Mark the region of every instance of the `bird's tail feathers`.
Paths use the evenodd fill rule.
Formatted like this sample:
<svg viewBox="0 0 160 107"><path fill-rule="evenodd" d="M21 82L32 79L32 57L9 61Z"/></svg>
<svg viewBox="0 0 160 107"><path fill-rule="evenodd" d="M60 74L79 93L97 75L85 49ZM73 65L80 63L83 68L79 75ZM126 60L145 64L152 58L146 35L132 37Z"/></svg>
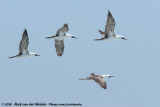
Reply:
<svg viewBox="0 0 160 107"><path fill-rule="evenodd" d="M47 39L49 39L57 37L58 35L56 33L56 35L48 37L44 37Z"/></svg>
<svg viewBox="0 0 160 107"><path fill-rule="evenodd" d="M85 78L81 78L78 80L88 80Z"/></svg>
<svg viewBox="0 0 160 107"><path fill-rule="evenodd" d="M21 53L23 52L19 52L19 54L14 56L9 57L9 59L17 57L23 54Z"/></svg>
<svg viewBox="0 0 160 107"><path fill-rule="evenodd" d="M52 36L50 37L45 37L46 39L50 39L54 37Z"/></svg>
<svg viewBox="0 0 160 107"><path fill-rule="evenodd" d="M17 57L17 56L18 55L9 57L9 59Z"/></svg>
<svg viewBox="0 0 160 107"><path fill-rule="evenodd" d="M101 39L94 39L94 41L99 41Z"/></svg>

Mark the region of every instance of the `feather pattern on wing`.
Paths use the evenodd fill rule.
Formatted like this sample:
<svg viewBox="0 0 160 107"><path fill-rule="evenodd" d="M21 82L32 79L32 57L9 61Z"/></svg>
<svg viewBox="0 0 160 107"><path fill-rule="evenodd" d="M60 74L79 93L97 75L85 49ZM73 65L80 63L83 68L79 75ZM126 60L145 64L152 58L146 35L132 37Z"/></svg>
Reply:
<svg viewBox="0 0 160 107"><path fill-rule="evenodd" d="M19 51L22 53L28 53L28 48L29 40L27 30L25 29L22 35L22 40L20 42L19 47Z"/></svg>
<svg viewBox="0 0 160 107"><path fill-rule="evenodd" d="M62 56L64 51L64 40L59 40L55 39L55 45L57 56Z"/></svg>
<svg viewBox="0 0 160 107"><path fill-rule="evenodd" d="M98 76L99 77L95 76L97 77L93 78L102 88L106 89L107 86L105 81L100 77Z"/></svg>
<svg viewBox="0 0 160 107"><path fill-rule="evenodd" d="M115 21L112 15L108 9L108 16L105 28L105 37L108 37L112 35L113 37L114 35Z"/></svg>

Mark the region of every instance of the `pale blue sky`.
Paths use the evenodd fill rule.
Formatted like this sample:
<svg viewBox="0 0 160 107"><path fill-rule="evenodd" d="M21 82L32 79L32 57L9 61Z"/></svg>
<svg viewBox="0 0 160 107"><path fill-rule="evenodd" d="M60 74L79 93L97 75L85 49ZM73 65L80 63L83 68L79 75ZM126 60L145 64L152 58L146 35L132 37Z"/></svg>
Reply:
<svg viewBox="0 0 160 107"><path fill-rule="evenodd" d="M0 102L42 102L65 103L82 103L83 107L160 107L160 92L159 77L160 73L159 68L160 53L159 49L160 43L159 27L160 23L160 0L136 0L132 1L126 0L50 0L0 0L0 47L1 51L0 84ZM116 21L115 34L124 35L129 41L120 40L108 42L96 42L92 40L101 36L97 30L99 29L103 30L106 22L108 10L110 10ZM58 28L62 27L64 23L68 23L70 29L68 33L74 34L79 39L69 39L65 40L65 48L63 56L61 57L56 56L56 52L54 46L54 40L47 40L43 37L54 35ZM8 59L9 56L16 55L18 52L18 48L24 28L28 29L29 39L29 52L35 52L41 55L40 57L35 57L20 59ZM79 78L88 77L90 73L115 75L115 78L106 79L108 86L107 90L105 90L100 87L93 81L80 81Z"/></svg>

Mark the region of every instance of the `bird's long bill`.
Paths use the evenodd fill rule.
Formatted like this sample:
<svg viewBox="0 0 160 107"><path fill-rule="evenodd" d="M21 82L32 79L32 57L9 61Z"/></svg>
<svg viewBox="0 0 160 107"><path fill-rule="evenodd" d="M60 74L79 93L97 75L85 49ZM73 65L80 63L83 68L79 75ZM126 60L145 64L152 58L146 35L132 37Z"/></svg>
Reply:
<svg viewBox="0 0 160 107"><path fill-rule="evenodd" d="M116 77L114 76L109 76L109 78L112 77Z"/></svg>
<svg viewBox="0 0 160 107"><path fill-rule="evenodd" d="M129 40L123 37L122 39L125 40Z"/></svg>
<svg viewBox="0 0 160 107"><path fill-rule="evenodd" d="M77 37L73 36L72 37L72 38L79 39Z"/></svg>
<svg viewBox="0 0 160 107"><path fill-rule="evenodd" d="M37 54L36 54L35 56L41 56Z"/></svg>

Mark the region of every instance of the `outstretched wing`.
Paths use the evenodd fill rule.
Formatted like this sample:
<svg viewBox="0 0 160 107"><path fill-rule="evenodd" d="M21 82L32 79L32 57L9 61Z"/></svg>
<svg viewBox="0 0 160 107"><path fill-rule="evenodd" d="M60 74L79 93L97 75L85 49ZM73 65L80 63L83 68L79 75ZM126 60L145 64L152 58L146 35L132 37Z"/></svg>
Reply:
<svg viewBox="0 0 160 107"><path fill-rule="evenodd" d="M112 15L108 9L108 16L105 28L105 37L108 37L112 35L113 37L114 35L115 21Z"/></svg>
<svg viewBox="0 0 160 107"><path fill-rule="evenodd" d="M55 45L57 56L62 56L64 51L64 40L59 40L55 39Z"/></svg>
<svg viewBox="0 0 160 107"><path fill-rule="evenodd" d="M22 53L28 53L28 48L29 40L27 30L25 29L22 35L22 40L20 42L19 47L19 51Z"/></svg>
<svg viewBox="0 0 160 107"><path fill-rule="evenodd" d="M94 79L102 88L106 89L107 87L106 82L100 77L95 77Z"/></svg>

